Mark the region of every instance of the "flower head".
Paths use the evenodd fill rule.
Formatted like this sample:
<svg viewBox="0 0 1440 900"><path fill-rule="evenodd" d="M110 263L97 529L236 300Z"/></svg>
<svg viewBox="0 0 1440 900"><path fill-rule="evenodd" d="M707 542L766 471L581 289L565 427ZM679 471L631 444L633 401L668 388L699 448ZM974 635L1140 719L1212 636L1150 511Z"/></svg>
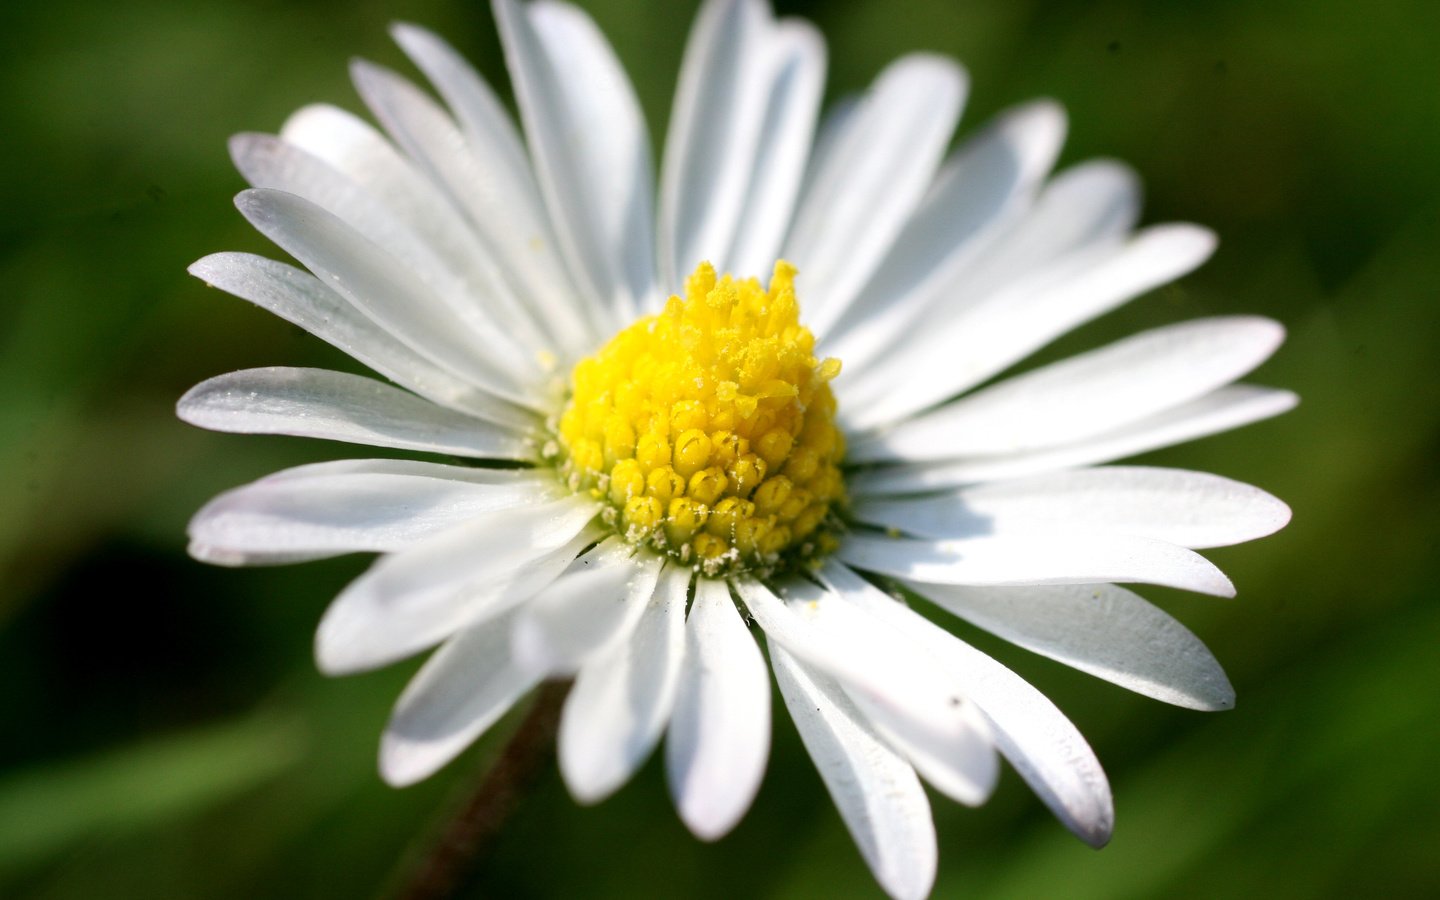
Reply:
<svg viewBox="0 0 1440 900"><path fill-rule="evenodd" d="M1117 583L1147 583L1230 596L1230 581L1194 550L1254 539L1284 526L1289 510L1261 490L1208 474L1100 464L1277 414L1295 402L1285 391L1233 384L1278 347L1282 329L1265 319L1229 316L1164 327L979 388L1064 332L1200 264L1214 247L1204 228L1174 224L1135 231L1138 187L1124 166L1096 161L1050 176L1065 128L1061 109L1043 100L1005 113L944 158L967 86L961 68L938 56L905 57L817 128L825 50L808 23L776 19L759 0L707 0L691 35L672 114L656 204L645 127L624 71L587 15L565 3L495 1L524 136L480 77L434 34L402 25L394 33L449 109L392 72L360 62L354 81L386 134L331 106L303 108L273 136L238 135L231 152L253 188L236 198L242 214L305 267L229 252L197 261L194 274L303 326L394 383L326 370L271 368L230 373L200 384L179 402L185 420L226 431L293 434L465 458L466 463L354 459L287 470L215 498L191 523L192 554L223 565L288 563L360 551L382 555L332 603L317 631L317 660L331 674L369 669L439 646L401 697L381 743L381 774L395 785L415 782L445 765L542 679L574 676L559 732L560 770L576 799L593 803L621 787L664 736L670 784L682 819L701 838L723 836L750 806L768 755L771 695L765 659L741 608L759 629L779 691L867 864L892 896L923 897L935 875L935 836L921 780L966 805L987 799L1004 755L1068 828L1098 847L1112 829L1110 790L1092 751L1060 712L1022 679L895 599L902 589L1031 650L1164 701L1206 710L1230 706L1234 694L1214 658L1184 626Z"/></svg>
<svg viewBox="0 0 1440 900"><path fill-rule="evenodd" d="M555 449L563 479L573 491L587 491L607 505L601 516L633 545L650 548L710 577L728 574L770 577L787 568L795 569L834 548L835 538L825 529L843 495L843 439L835 423L836 404L829 384L841 369L837 360L815 358L813 334L799 322L792 267L780 262L767 289L754 278L738 282L703 262L686 282L685 297L673 296L659 315L643 317L575 367Z"/></svg>

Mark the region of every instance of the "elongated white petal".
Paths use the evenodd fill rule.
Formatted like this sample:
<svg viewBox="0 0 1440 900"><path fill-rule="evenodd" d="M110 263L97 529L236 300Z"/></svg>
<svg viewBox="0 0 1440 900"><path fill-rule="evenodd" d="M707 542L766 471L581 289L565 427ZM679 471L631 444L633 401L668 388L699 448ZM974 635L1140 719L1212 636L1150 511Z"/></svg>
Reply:
<svg viewBox="0 0 1440 900"><path fill-rule="evenodd" d="M1063 117L1039 104L1002 119L996 130L1001 137L1014 130L1025 139L1029 158L1018 174L1021 178L980 233L951 252L937 272L926 272L925 258L907 259L904 241L922 248L934 246L951 230L944 218L930 215L933 205L918 213L896 247L897 284L876 284L869 315L858 308L845 324L849 332L826 351L838 353L854 371L862 372L880 359L907 358L916 348L916 334L930 337L931 352L942 353L951 339L938 339L940 334L957 330L963 340L973 316L997 303L1004 310L1012 295L1022 296L1063 285L1091 266L1112 257L1139 216L1139 181L1129 168L1109 160L1088 161L1057 175L1035 199L1033 188L1053 161L1063 134ZM1008 142L980 141L975 153L964 153L942 176L931 197L954 191L967 198L984 198L1005 187ZM869 404L881 384L873 381L849 390L849 403ZM985 171L998 153L1001 172ZM969 174L984 179L990 186L975 185ZM930 234L917 233L926 226Z"/></svg>
<svg viewBox="0 0 1440 900"><path fill-rule="evenodd" d="M548 0L523 5L513 0L494 0L494 9L540 188L573 276L614 315L614 327L629 321L654 290L652 168L646 127L631 85L602 34L586 14L569 5Z"/></svg>
<svg viewBox="0 0 1440 900"><path fill-rule="evenodd" d="M554 481L534 470L489 468L402 459L373 458L333 460L303 465L276 471L261 480L268 482L345 475L397 475L438 479L478 485L506 486L524 481L535 480L542 495L554 488Z"/></svg>
<svg viewBox="0 0 1440 900"><path fill-rule="evenodd" d="M1032 209L1015 222L968 274L966 299L973 299L1076 252L1118 245L1134 227L1140 215L1141 189L1138 177L1130 167L1116 161L1100 159L1083 162L1057 174L1044 188Z"/></svg>
<svg viewBox="0 0 1440 900"><path fill-rule="evenodd" d="M783 256L799 267L798 286L806 300L807 324L821 334L841 315L879 263L930 184L957 121L969 85L965 74L953 61L939 56L913 55L894 62L883 71L823 155L818 155L801 197Z"/></svg>
<svg viewBox="0 0 1440 900"><path fill-rule="evenodd" d="M999 768L987 727L975 708L964 701L963 686L913 654L911 647L894 632L813 584L797 580L785 586L785 603L756 581L736 584L747 607L773 644L779 644L806 663L836 678L864 715L935 787L958 801L971 805L983 803L995 786Z"/></svg>
<svg viewBox="0 0 1440 900"><path fill-rule="evenodd" d="M545 320L561 342L594 340L582 327L586 321L584 305L577 305L550 242L527 162L517 148L518 164L502 165L494 161L483 174L468 147L444 140L445 121L427 103L407 104L398 99L384 110L398 109L392 122L403 135L415 133L413 146L439 156L424 175L369 125L346 111L324 105L307 106L286 121L280 136L288 143L315 155L355 181L411 229L439 257L487 296L495 294L494 272L501 264L517 281L527 303L546 312ZM447 99L465 91L452 83L460 78L454 67L469 71L457 58L448 69L440 51L420 38L414 28L397 27L397 39L447 91ZM502 193L504 228L484 218L492 244L485 244L479 230L462 212L478 184L488 184ZM446 178L471 192L452 199L441 186ZM494 247L495 229L507 240L499 261ZM492 180L500 170L505 173L498 183Z"/></svg>
<svg viewBox="0 0 1440 900"><path fill-rule="evenodd" d="M1081 532L1108 531L1156 539L1193 549L1230 545L1262 537L1283 528L1291 516L1287 505L1260 489L1212 474L1173 469L1116 466L1062 471L971 487L918 498L859 500L852 509L856 518L879 526L896 528L919 537L946 539L1064 530Z"/></svg>
<svg viewBox="0 0 1440 900"><path fill-rule="evenodd" d="M553 484L513 470L481 469L402 460L358 459L304 465L272 473L259 481L219 495L192 518L188 551L193 558L215 565L234 566L286 565L358 552L395 552L488 512L554 500ZM290 482L300 483L291 491Z"/></svg>
<svg viewBox="0 0 1440 900"><path fill-rule="evenodd" d="M1162 541L1124 535L1034 533L943 541L926 541L851 533L846 536L837 554L853 566L902 578L936 584L997 585L1073 584L1106 581L1150 583L1225 597L1234 597L1234 587L1218 568L1194 552Z"/></svg>
<svg viewBox="0 0 1440 900"><path fill-rule="evenodd" d="M558 737L559 768L572 795L581 803L597 803L610 795L628 780L654 749L670 716L675 697L685 645L685 610L691 575L688 569L673 566L665 568L652 598L648 600L628 640L612 644L581 668L563 710Z"/></svg>
<svg viewBox="0 0 1440 900"><path fill-rule="evenodd" d="M830 560L822 570L821 577L847 601L901 629L913 642L915 653L927 653L965 684L969 697L982 709L991 725L997 747L1066 827L1092 846L1099 847L1108 842L1115 817L1109 784L1097 758L1075 726L1042 694L1005 667L874 588L843 565Z"/></svg>
<svg viewBox="0 0 1440 900"><path fill-rule="evenodd" d="M512 615L505 614L460 632L436 652L416 674L398 700L380 743L379 767L383 778L393 786L407 786L429 777L465 749L539 682L539 678L515 665L509 655L509 631Z"/></svg>
<svg viewBox="0 0 1440 900"><path fill-rule="evenodd" d="M383 248L450 307L461 312L469 320L481 320L490 333L503 333L522 343L532 356L551 347L501 284L488 255L467 228L443 241L432 240L413 219L409 221L357 182L318 157L281 138L258 134L242 134L231 137L230 150L237 167L254 187L279 190L302 197L339 218L370 243ZM431 111L434 117L444 119L428 100L410 97L414 105ZM360 82L385 81L377 75ZM405 106L400 98L393 105Z"/></svg>
<svg viewBox="0 0 1440 900"><path fill-rule="evenodd" d="M694 600L687 620L685 656L666 746L667 773L670 789L682 821L701 840L716 840L728 833L749 808L762 779L770 743L770 692L764 660L730 599L725 582L703 577L697 581Z"/></svg>
<svg viewBox="0 0 1440 900"><path fill-rule="evenodd" d="M663 557L645 552L632 559L630 547L614 537L588 556L594 563L565 574L528 602L518 615L512 637L514 657L521 666L542 675L572 675L587 661L630 633L653 594Z"/></svg>
<svg viewBox="0 0 1440 900"><path fill-rule="evenodd" d="M1158 225L1140 232L1126 242L1069 255L1066 259L989 296L916 337L904 354L898 354L861 372L847 387L844 417L849 428L866 429L900 421L980 383L1052 341L1056 337L1146 291L1177 278L1202 263L1214 250L1215 238L1212 232L1194 225Z"/></svg>
<svg viewBox="0 0 1440 900"><path fill-rule="evenodd" d="M926 898L932 886L937 862L936 838L928 801L913 768L874 731L835 681L795 660L784 648L771 644L771 664L782 695L804 743L859 850L881 887L898 900Z"/></svg>
<svg viewBox="0 0 1440 900"><path fill-rule="evenodd" d="M500 399L439 366L394 338L312 275L287 264L245 253L218 253L205 257L190 266L189 271L209 284L255 304L307 330L399 384L446 407L467 412L487 420L527 430L539 422L534 414Z"/></svg>
<svg viewBox="0 0 1440 900"><path fill-rule="evenodd" d="M1285 332L1278 323L1260 317L1236 316L1204 319L1154 329L1000 383L852 445L846 456L855 461L884 459L931 460L964 456L1009 454L1059 446L1104 434L1203 396L1247 374L1279 347Z"/></svg>
<svg viewBox="0 0 1440 900"><path fill-rule="evenodd" d="M525 208L516 210L530 219L543 218L543 212L521 136L504 104L472 66L442 37L422 27L409 23L396 23L391 26L391 36L436 88L458 120L477 155L509 179L515 180L508 188L528 195Z"/></svg>
<svg viewBox="0 0 1440 900"><path fill-rule="evenodd" d="M902 464L858 472L848 479L848 486L856 497L914 493L961 485L1021 477L1073 467L1103 463L1218 433L1278 415L1294 407L1299 400L1292 392L1259 386L1238 384L1219 389L1204 397L1110 433L1062 447L998 457L980 457L937 463Z"/></svg>
<svg viewBox="0 0 1440 900"><path fill-rule="evenodd" d="M354 552L391 552L410 547L444 531L489 514L554 500L557 492L526 472L508 471L488 484L449 479L443 471L433 474L375 471L336 471L306 466L303 471L289 470L217 496L197 513L189 525L192 556L210 562L238 566L321 558Z"/></svg>
<svg viewBox="0 0 1440 900"><path fill-rule="evenodd" d="M446 180L475 218L477 228L496 250L495 261L512 280L524 302L540 313L540 321L573 356L588 352L601 336L593 327L595 310L577 295L556 253L556 243L520 136L506 109L481 77L447 42L428 30L409 24L393 25L391 35L433 83L458 120L469 145L466 152L431 145L432 152L444 155L435 162L442 165Z"/></svg>
<svg viewBox="0 0 1440 900"><path fill-rule="evenodd" d="M478 248L476 235L457 207L435 182L422 173L372 126L352 113L329 105L315 104L303 108L290 116L281 128L280 138L322 160L358 184L421 236L425 243L452 263L460 262Z"/></svg>
<svg viewBox="0 0 1440 900"><path fill-rule="evenodd" d="M679 290L683 279L702 259L712 262L720 272L728 271L726 257L738 224L764 119L770 77L767 40L772 25L767 7L759 0L710 0L699 10L686 46L672 110L662 170L658 230L661 283L667 290Z"/></svg>
<svg viewBox="0 0 1440 900"><path fill-rule="evenodd" d="M847 367L868 365L881 350L904 338L908 330L933 310L953 301L965 284L964 278L1004 231L1002 226L1024 212L1054 162L1066 132L1064 109L1052 101L1039 101L1005 112L979 134L968 140L945 165L919 208L913 214L888 255L846 313L830 332L820 335L826 351L846 361Z"/></svg>
<svg viewBox="0 0 1440 900"><path fill-rule="evenodd" d="M274 189L301 196L341 218L373 242L389 248L424 276L424 269L437 264L439 258L427 241L410 228L410 223L391 210L362 184L321 157L279 136L257 133L241 133L231 137L228 144L231 157L237 169L252 187Z"/></svg>
<svg viewBox="0 0 1440 900"><path fill-rule="evenodd" d="M797 201L819 113L826 63L824 40L813 26L802 20L779 20L769 37L767 54L772 63L768 101L738 227L734 229L733 244L728 251L726 269L734 273L767 274L779 254Z"/></svg>
<svg viewBox="0 0 1440 900"><path fill-rule="evenodd" d="M419 545L383 558L347 587L328 608L315 635L317 663L326 674L343 674L386 665L434 644L463 627L526 600L559 575L595 535L585 527L595 514L594 506L575 497L551 503L524 507L482 517L465 525L445 531Z"/></svg>
<svg viewBox="0 0 1440 900"><path fill-rule="evenodd" d="M1219 664L1201 640L1171 616L1130 591L1111 584L1028 586L998 588L916 584L911 587L947 610L1018 645L1144 695L1179 706L1203 710L1228 709L1234 705L1234 691Z"/></svg>
<svg viewBox="0 0 1440 900"><path fill-rule="evenodd" d="M252 189L237 195L236 206L257 229L301 261L363 313L411 348L474 384L514 402L532 406L537 402L527 395L534 386L517 382L514 345L492 335L487 339L480 320L463 318L380 247L375 246L333 215L295 195L267 189Z"/></svg>
<svg viewBox="0 0 1440 900"><path fill-rule="evenodd" d="M851 121L861 108L862 94L848 94L831 101L826 107L815 134L814 144L806 171L806 184L813 180L815 174L832 166L831 160L844 144L843 138L849 131Z"/></svg>
<svg viewBox="0 0 1440 900"><path fill-rule="evenodd" d="M546 323L537 320L535 306L522 300L515 291L535 289L543 299L562 289L543 280L534 285L525 285L519 275L528 259L545 257L552 243L531 197L515 184L523 176L508 170L506 154L488 142L472 143L429 96L397 73L364 61L352 62L352 79L359 93L391 134L467 214L480 239L466 262L471 304L451 303L473 316L477 306L500 333L515 336L532 354L556 349Z"/></svg>
<svg viewBox="0 0 1440 900"><path fill-rule="evenodd" d="M177 416L191 424L220 431L240 433L282 434L472 457L524 460L534 455L525 438L511 430L442 408L414 395L364 377L329 370L275 367L237 371L206 380L186 393L177 404Z"/></svg>

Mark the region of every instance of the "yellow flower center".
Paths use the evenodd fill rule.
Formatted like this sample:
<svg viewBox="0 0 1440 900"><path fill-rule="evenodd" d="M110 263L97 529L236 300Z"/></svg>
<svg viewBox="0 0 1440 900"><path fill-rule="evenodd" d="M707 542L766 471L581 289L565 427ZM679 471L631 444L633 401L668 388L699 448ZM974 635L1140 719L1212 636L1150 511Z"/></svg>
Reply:
<svg viewBox="0 0 1440 900"><path fill-rule="evenodd" d="M751 570L762 575L803 563L834 548L835 508L845 497L839 465L845 445L834 421L835 402L829 383L841 371L838 359L814 357L814 335L799 323L793 265L779 261L767 290L755 279L718 278L711 264L703 262L685 282L685 297L672 296L661 313L638 320L573 369L571 398L558 423L559 468L573 490L589 492L605 505L604 518L631 544L650 546L710 575Z"/></svg>

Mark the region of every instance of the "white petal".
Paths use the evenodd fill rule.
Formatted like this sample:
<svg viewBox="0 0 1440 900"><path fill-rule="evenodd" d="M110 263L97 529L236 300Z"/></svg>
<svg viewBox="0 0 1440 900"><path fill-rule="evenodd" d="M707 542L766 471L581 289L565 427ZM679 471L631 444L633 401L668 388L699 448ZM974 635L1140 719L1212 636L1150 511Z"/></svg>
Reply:
<svg viewBox="0 0 1440 900"><path fill-rule="evenodd" d="M817 157L800 200L784 256L799 268L798 287L806 302L807 324L820 334L836 321L877 266L928 187L948 143L963 104L968 84L965 74L953 61L938 56L912 55L887 66L832 140L829 150Z"/></svg>
<svg viewBox="0 0 1440 900"><path fill-rule="evenodd" d="M487 239L499 251L493 255L516 285L525 302L541 312L541 321L573 354L588 352L601 336L592 328L594 309L580 300L556 254L556 243L521 139L508 112L487 84L449 44L433 33L408 23L391 27L394 38L439 91L459 121L469 145L467 154L453 148L445 154L452 162L448 182L467 205Z"/></svg>
<svg viewBox="0 0 1440 900"><path fill-rule="evenodd" d="M519 404L536 405L528 394L536 388L526 381L526 368L519 366L514 344L484 332L484 322L464 318L387 253L328 212L295 195L266 189L252 189L237 195L236 206L256 228L302 262L364 314L414 350L476 385Z"/></svg>
<svg viewBox="0 0 1440 900"><path fill-rule="evenodd" d="M845 537L837 554L855 567L927 583L977 585L1073 584L1106 581L1150 583L1224 597L1234 597L1234 586L1214 565L1192 551L1160 541L1123 535L1105 534L1091 535L1028 533L1005 537L988 537L942 541L926 541L851 533Z"/></svg>
<svg viewBox="0 0 1440 900"><path fill-rule="evenodd" d="M940 463L898 465L857 472L848 479L848 486L855 497L912 493L960 485L1027 476L1032 474L1107 462L1236 428L1283 413L1295 406L1299 399L1292 392L1250 385L1237 384L1220 389L1204 397L1110 433L1063 447L1008 456L964 459Z"/></svg>
<svg viewBox="0 0 1440 900"><path fill-rule="evenodd" d="M339 470L323 466L308 466L282 472L217 496L197 513L189 525L190 554L204 561L228 565L285 563L355 552L390 552L400 550L484 515L553 500L557 493L536 477L522 471L496 472L488 483L451 479L448 466L434 466L433 470L395 471Z"/></svg>
<svg viewBox="0 0 1440 900"><path fill-rule="evenodd" d="M177 404L177 416L190 424L226 432L294 435L386 447L482 458L527 459L534 455L525 438L510 430L439 407L416 396L365 377L319 369L275 367L237 371L206 380L186 393Z"/></svg>
<svg viewBox="0 0 1440 900"><path fill-rule="evenodd" d="M565 704L558 734L559 768L572 795L581 803L598 803L627 781L655 748L673 707L685 645L685 610L691 575L689 570L672 566L664 569L653 597L648 600L628 641L613 644L581 668Z"/></svg>
<svg viewBox="0 0 1440 900"><path fill-rule="evenodd" d="M512 638L512 654L520 666L541 675L571 676L593 656L627 637L652 596L663 558L656 554L642 553L632 558L632 549L617 538L611 538L527 603L517 617Z"/></svg>
<svg viewBox="0 0 1440 900"><path fill-rule="evenodd" d="M414 221L407 221L359 184L318 157L282 139L262 134L242 134L231 137L230 150L237 167L254 187L274 189L300 196L336 216L373 244L382 247L447 304L473 318L483 318L491 332L504 333L523 343L532 355L552 346L521 311L514 309L514 300L500 283L488 256L467 228L442 242L432 241Z"/></svg>
<svg viewBox="0 0 1440 900"><path fill-rule="evenodd" d="M1278 323L1260 317L1238 316L1196 320L1146 331L1095 350L1010 379L904 423L877 436L857 440L846 453L851 461L894 459L921 461L973 455L1011 454L1063 445L1100 435L1196 399L1238 379L1267 359L1283 341L1284 329Z"/></svg>
<svg viewBox="0 0 1440 900"><path fill-rule="evenodd" d="M1045 187L1033 208L1008 230L968 276L972 280L970 296L1001 286L1076 251L1117 245L1133 229L1140 215L1141 189L1138 177L1127 165L1111 160L1088 160L1057 174Z"/></svg>
<svg viewBox="0 0 1440 900"><path fill-rule="evenodd" d="M915 337L904 350L857 374L845 389L844 418L851 429L867 429L899 421L976 385L1042 347L1056 337L1146 291L1177 278L1202 263L1215 248L1214 234L1198 226L1174 224L1150 227L1119 245L1080 252L992 294Z"/></svg>
<svg viewBox="0 0 1440 900"><path fill-rule="evenodd" d="M720 272L728 271L726 258L739 220L764 119L770 77L767 40L772 25L767 7L758 0L709 0L698 13L686 44L667 135L662 169L658 230L661 283L666 290L679 291L684 277L702 260L711 261Z"/></svg>
<svg viewBox="0 0 1440 900"><path fill-rule="evenodd" d="M771 662L779 688L803 741L860 852L883 890L898 900L926 898L934 881L937 859L936 838L928 801L913 768L884 742L866 722L837 683L819 672L811 671L778 646L770 646Z"/></svg>
<svg viewBox="0 0 1440 900"><path fill-rule="evenodd" d="M546 485L547 477L532 469L505 469L446 464L424 461L382 458L332 460L288 468L268 475L263 480L268 482L335 475L372 474L433 478L479 485L496 485L503 486L531 480L537 481L542 493L554 487L553 479Z"/></svg>
<svg viewBox="0 0 1440 900"><path fill-rule="evenodd" d="M1117 466L1062 471L981 485L921 498L857 500L852 510L858 519L883 527L893 527L919 537L946 539L1060 530L1088 532L1100 530L1151 538L1193 549L1232 545L1274 533L1288 523L1291 513L1285 504L1258 488L1211 474L1174 469Z"/></svg>
<svg viewBox="0 0 1440 900"><path fill-rule="evenodd" d="M1051 101L1038 101L1005 112L976 136L969 139L945 165L920 207L913 214L883 262L842 319L823 338L824 350L853 368L868 365L879 352L901 338L925 314L954 301L956 292L963 291L964 277L1003 232L1002 225L1024 212L1057 156L1067 128L1063 108Z"/></svg>
<svg viewBox="0 0 1440 900"><path fill-rule="evenodd" d="M529 598L560 574L596 535L585 526L595 515L595 506L573 497L551 503L518 508L449 529L406 551L384 557L352 583L329 606L316 633L317 665L328 674L345 674L386 665L432 645L469 624L494 615Z"/></svg>
<svg viewBox="0 0 1440 900"><path fill-rule="evenodd" d="M437 89L460 123L477 154L498 172L517 181L508 188L526 193L529 197L524 213L529 217L541 219L543 215L521 136L500 99L469 63L445 40L431 31L409 23L397 23L391 26L392 37Z"/></svg>
<svg viewBox="0 0 1440 900"><path fill-rule="evenodd" d="M987 727L974 706L965 702L962 685L913 654L908 640L809 581L796 580L785 586L785 603L756 581L736 584L747 607L772 642L837 679L864 715L929 781L948 796L973 806L984 802L995 786L999 768Z"/></svg>
<svg viewBox="0 0 1440 900"><path fill-rule="evenodd" d="M362 187L421 236L425 243L450 260L461 260L476 247L476 236L458 209L436 184L420 172L370 125L351 113L329 105L317 104L301 108L284 123L280 135L283 140L324 161Z"/></svg>
<svg viewBox="0 0 1440 900"><path fill-rule="evenodd" d="M209 284L255 304L325 340L386 377L439 404L516 428L531 429L538 423L535 415L500 399L441 368L396 339L312 275L283 263L246 253L216 253L191 264L189 271Z"/></svg>
<svg viewBox="0 0 1440 900"><path fill-rule="evenodd" d="M828 562L822 570L822 578L850 602L905 632L914 641L916 653L927 653L965 684L968 695L982 710L991 724L996 745L1030 786L1068 828L1092 846L1101 847L1109 840L1115 817L1110 789L1101 765L1079 731L1046 697L1008 669L879 591L839 563Z"/></svg>
<svg viewBox="0 0 1440 900"><path fill-rule="evenodd" d="M1065 124L1059 110L1042 103L1018 111L998 123L998 138L1016 130L1015 149L1006 146L1012 141L980 141L974 153L964 152L942 175L931 198L944 199L944 188L967 198L986 198L1009 182L1010 157L1023 151L1019 181L980 233L960 246L937 272L926 272L925 261L909 259L904 240L924 249L952 233L946 221L922 221L933 208L919 212L896 246L897 284L872 285L876 292L869 315L859 308L843 326L851 329L845 340L827 348L859 373L881 358L908 355L914 348L913 334L953 330L952 320L968 321L974 310L988 308L996 294L1031 293L1065 283L1079 272L1112 255L1139 216L1139 181L1128 167L1105 160L1085 162L1056 176L1035 199L1034 188L1056 158ZM865 402L878 383L851 390L850 403ZM979 178L992 183L987 188L972 183ZM944 342L933 341L937 352Z"/></svg>
<svg viewBox="0 0 1440 900"><path fill-rule="evenodd" d="M629 321L654 291L652 168L646 127L632 88L610 46L589 17L575 7L549 0L521 5L513 0L494 0L495 13L539 184L573 276L612 313L616 327Z"/></svg>
<svg viewBox="0 0 1440 900"><path fill-rule="evenodd" d="M805 170L807 183L813 179L814 174L830 167L832 159L844 144L843 138L848 134L851 121L861 107L862 94L848 94L835 99L828 103L815 135L809 163Z"/></svg>
<svg viewBox="0 0 1440 900"><path fill-rule="evenodd" d="M685 656L666 746L667 779L680 816L693 834L704 840L716 840L728 833L750 807L763 775L770 742L770 691L764 660L734 606L725 582L701 577L698 581L687 623Z"/></svg>
<svg viewBox="0 0 1440 900"><path fill-rule="evenodd" d="M769 98L742 211L728 255L727 271L763 275L772 269L792 218L815 131L824 85L826 54L823 38L809 22L788 19L779 21L770 34L768 51L773 63L768 93Z"/></svg>
<svg viewBox="0 0 1440 900"><path fill-rule="evenodd" d="M398 701L381 740L379 766L383 778L394 787L407 786L428 777L457 756L537 684L540 679L514 665L509 655L509 615L502 615L461 632L439 649L412 679Z"/></svg>
<svg viewBox="0 0 1440 900"><path fill-rule="evenodd" d="M1234 705L1234 691L1217 661L1203 643L1178 621L1130 591L1108 584L984 588L915 584L912 588L951 612L1018 645L1147 696L1175 705L1202 710L1228 709Z"/></svg>
<svg viewBox="0 0 1440 900"><path fill-rule="evenodd" d="M554 348L532 305L521 300L518 292L536 290L549 300L565 289L541 275L535 285L526 284L520 275L529 260L542 265L552 244L534 199L515 184L529 175L507 170L508 156L487 142L471 144L445 112L420 89L396 73L363 61L355 61L350 68L358 92L392 136L468 214L481 240L473 243L466 271L472 296L483 299L483 312L505 334L516 334L531 351ZM582 342L578 339L565 348L568 353L577 350ZM568 304L560 308L574 314ZM527 267L535 275L535 264Z"/></svg>

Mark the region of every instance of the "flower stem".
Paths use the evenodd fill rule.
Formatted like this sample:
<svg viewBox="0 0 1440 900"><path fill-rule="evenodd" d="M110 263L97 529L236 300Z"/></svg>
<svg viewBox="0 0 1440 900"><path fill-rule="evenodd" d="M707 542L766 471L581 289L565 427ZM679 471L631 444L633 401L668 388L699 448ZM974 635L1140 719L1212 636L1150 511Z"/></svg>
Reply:
<svg viewBox="0 0 1440 900"><path fill-rule="evenodd" d="M530 709L498 756L483 773L477 786L470 788L438 831L430 845L408 868L390 896L398 900L443 900L457 896L480 865L490 856L503 827L522 800L538 782L546 764L553 758L560 713L570 682L547 682L538 690Z"/></svg>

